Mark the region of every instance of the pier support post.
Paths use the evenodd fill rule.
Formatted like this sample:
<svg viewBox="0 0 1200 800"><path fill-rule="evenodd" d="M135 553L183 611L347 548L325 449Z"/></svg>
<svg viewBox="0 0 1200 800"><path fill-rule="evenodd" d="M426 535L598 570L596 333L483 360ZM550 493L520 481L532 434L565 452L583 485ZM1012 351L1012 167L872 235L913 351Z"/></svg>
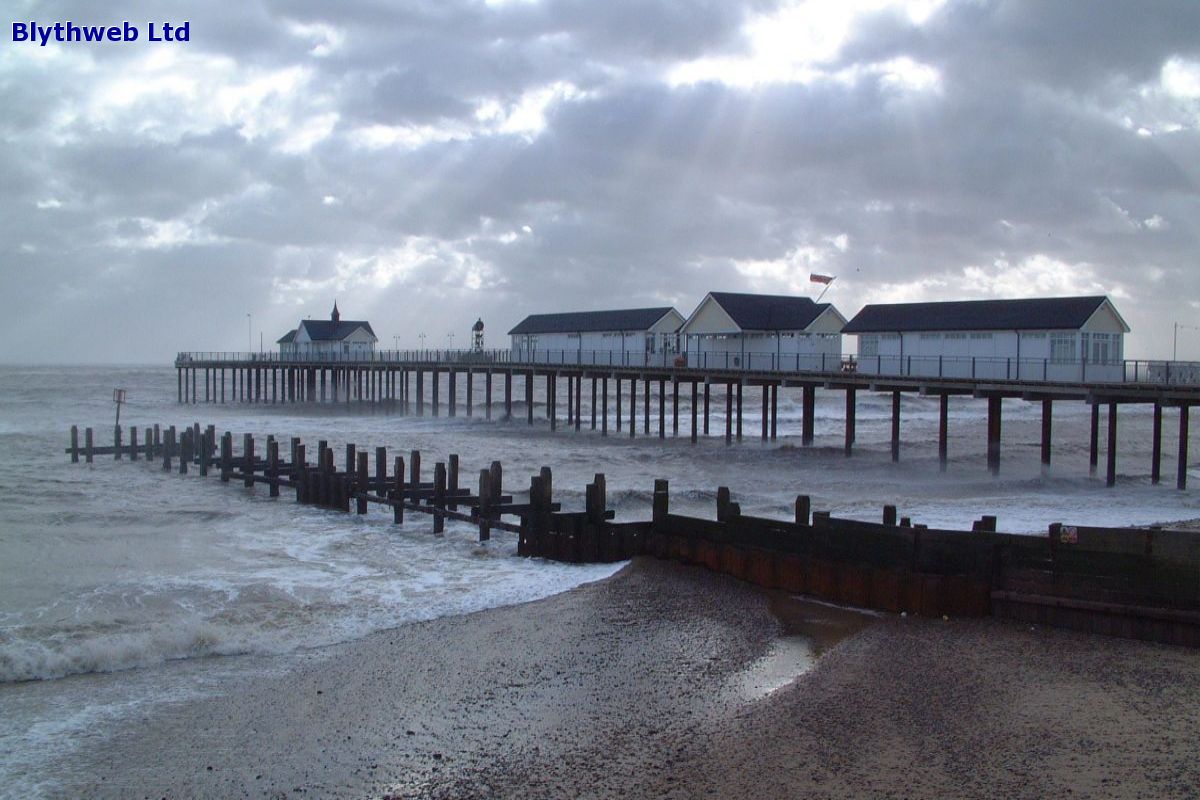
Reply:
<svg viewBox="0 0 1200 800"><path fill-rule="evenodd" d="M1108 431L1106 457L1106 486L1111 487L1115 485L1116 475L1117 441L1117 403L1111 401L1108 405Z"/></svg>
<svg viewBox="0 0 1200 800"><path fill-rule="evenodd" d="M900 416L901 394L897 389L892 392L891 417L891 459L894 463L899 461L900 445Z"/></svg>
<svg viewBox="0 0 1200 800"><path fill-rule="evenodd" d="M424 400L424 371L418 367L416 371L416 414L419 416L424 416L425 405Z"/></svg>
<svg viewBox="0 0 1200 800"><path fill-rule="evenodd" d="M473 418L473 371L469 367L466 371L466 414L468 418Z"/></svg>
<svg viewBox="0 0 1200 800"><path fill-rule="evenodd" d="M846 457L851 456L855 437L856 387L847 387L845 399L845 428L844 451Z"/></svg>
<svg viewBox="0 0 1200 800"><path fill-rule="evenodd" d="M1041 438L1041 462L1043 475L1050 470L1051 459L1051 440L1052 432L1053 400L1049 398L1043 398L1042 403Z"/></svg>
<svg viewBox="0 0 1200 800"><path fill-rule="evenodd" d="M1153 412L1152 433L1151 476L1152 484L1160 484L1161 476L1162 434L1162 403L1155 402Z"/></svg>
<svg viewBox="0 0 1200 800"><path fill-rule="evenodd" d="M659 394L658 395L658 435L660 439L665 439L666 384L665 379L660 378L658 385Z"/></svg>
<svg viewBox="0 0 1200 800"><path fill-rule="evenodd" d="M939 467L939 472L946 472L948 465L948 404L949 396L946 392L939 395L939 424L938 445Z"/></svg>
<svg viewBox="0 0 1200 800"><path fill-rule="evenodd" d="M814 440L815 414L815 386L805 385L802 391L802 446L811 446Z"/></svg>
<svg viewBox="0 0 1200 800"><path fill-rule="evenodd" d="M636 407L637 385L637 378L633 376L630 380L629 415L629 432L630 438L634 438L636 431Z"/></svg>
<svg viewBox="0 0 1200 800"><path fill-rule="evenodd" d="M532 426L534 415L533 404L534 390L534 371L530 370L525 375L525 390L527 413L527 424Z"/></svg>
<svg viewBox="0 0 1200 800"><path fill-rule="evenodd" d="M597 424L596 418L597 388L597 381L593 373L591 380L590 426L592 431L596 430Z"/></svg>
<svg viewBox="0 0 1200 800"><path fill-rule="evenodd" d="M182 404L183 400L183 387L182 378L183 372L182 368L177 368L177 402Z"/></svg>
<svg viewBox="0 0 1200 800"><path fill-rule="evenodd" d="M556 430L557 426L557 372L549 371L546 377L546 395L547 399L546 406L547 415L550 421L550 428L552 432Z"/></svg>
<svg viewBox="0 0 1200 800"><path fill-rule="evenodd" d="M762 386L761 417L761 442L768 442L769 432L769 416L770 394L770 385L764 382Z"/></svg>
<svg viewBox="0 0 1200 800"><path fill-rule="evenodd" d="M703 403L703 432L706 437L710 435L710 406L711 384L708 378L705 378L704 384Z"/></svg>
<svg viewBox="0 0 1200 800"><path fill-rule="evenodd" d="M492 420L492 392L493 374L490 369L485 372L485 420Z"/></svg>
<svg viewBox="0 0 1200 800"><path fill-rule="evenodd" d="M1089 448L1089 475L1095 475L1097 471L1098 459L1099 419L1099 404L1093 403L1091 407L1090 439Z"/></svg>
<svg viewBox="0 0 1200 800"><path fill-rule="evenodd" d="M421 454L419 450L412 450L410 453L409 466L410 464L410 474L409 483L413 491L420 490L421 464Z"/></svg>
<svg viewBox="0 0 1200 800"><path fill-rule="evenodd" d="M616 430L619 434L622 430L623 423L622 414L622 380L618 374L615 378L615 398L616 402L615 411Z"/></svg>
<svg viewBox="0 0 1200 800"><path fill-rule="evenodd" d="M726 386L725 434L725 442L726 446L732 445L733 423L733 400L734 394L733 385L730 381Z"/></svg>
<svg viewBox="0 0 1200 800"><path fill-rule="evenodd" d="M678 437L679 431L679 380L677 376L673 376L672 381L672 406L673 416L672 431L673 437Z"/></svg>
<svg viewBox="0 0 1200 800"><path fill-rule="evenodd" d="M448 379L448 384L447 417L454 418L457 414L457 370L451 369L447 371Z"/></svg>
<svg viewBox="0 0 1200 800"><path fill-rule="evenodd" d="M512 385L513 373L510 371L506 371L504 377L504 390L505 420L511 420L512 416Z"/></svg>
<svg viewBox="0 0 1200 800"><path fill-rule="evenodd" d="M988 401L988 426L987 459L989 471L993 474L998 474L1000 465L1001 447L1001 408L1002 398L998 396L989 396Z"/></svg>
<svg viewBox="0 0 1200 800"><path fill-rule="evenodd" d="M78 425L72 425L70 432L70 441L71 457L72 463L79 463L79 446Z"/></svg>
<svg viewBox="0 0 1200 800"><path fill-rule="evenodd" d="M778 420L778 392L780 384L771 384L771 410L770 433L770 440L773 442L777 440Z"/></svg>
<svg viewBox="0 0 1200 800"><path fill-rule="evenodd" d="M608 386L609 378L607 374L601 377L601 433L602 437L607 437L608 433Z"/></svg>
<svg viewBox="0 0 1200 800"><path fill-rule="evenodd" d="M435 418L440 417L440 404L439 399L440 385L439 370L435 368L431 370L431 414Z"/></svg>
<svg viewBox="0 0 1200 800"><path fill-rule="evenodd" d="M1189 421L1189 406L1185 404L1180 404L1180 413L1177 470L1177 490L1186 490L1188 453Z"/></svg>
<svg viewBox="0 0 1200 800"><path fill-rule="evenodd" d="M744 381L739 377L736 386L737 386L736 403L737 407L736 412L736 437L739 444L743 439L743 387Z"/></svg>
<svg viewBox="0 0 1200 800"><path fill-rule="evenodd" d="M691 385L690 420L690 440L692 444L696 444L698 439L697 423L698 419L698 381L692 379Z"/></svg>
<svg viewBox="0 0 1200 800"><path fill-rule="evenodd" d="M581 414L582 386L583 375L580 373L574 377L575 387L574 401L575 429L577 432L581 430Z"/></svg>
<svg viewBox="0 0 1200 800"><path fill-rule="evenodd" d="M648 377L643 379L643 387L644 391L643 402L643 433L648 436L650 432L650 416L651 394L651 382Z"/></svg>

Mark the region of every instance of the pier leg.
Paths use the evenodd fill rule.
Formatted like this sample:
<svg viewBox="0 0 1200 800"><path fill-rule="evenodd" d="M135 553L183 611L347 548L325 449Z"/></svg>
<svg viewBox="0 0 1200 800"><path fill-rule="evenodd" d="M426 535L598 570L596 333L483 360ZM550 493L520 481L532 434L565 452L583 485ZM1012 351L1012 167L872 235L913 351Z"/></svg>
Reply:
<svg viewBox="0 0 1200 800"><path fill-rule="evenodd" d="M457 409L457 371L452 369L448 371L448 401L447 403L448 417L452 418L456 417Z"/></svg>
<svg viewBox="0 0 1200 800"><path fill-rule="evenodd" d="M416 371L416 407L418 416L424 416L425 407L424 396L424 371L419 368Z"/></svg>
<svg viewBox="0 0 1200 800"><path fill-rule="evenodd" d="M897 390L892 391L891 440L891 459L894 463L899 461L900 445L900 413L901 393Z"/></svg>
<svg viewBox="0 0 1200 800"><path fill-rule="evenodd" d="M851 456L855 435L856 388L852 387L846 388L845 407L845 435L844 452L847 457Z"/></svg>
<svg viewBox="0 0 1200 800"><path fill-rule="evenodd" d="M1182 490L1186 489L1187 475L1189 424L1189 406L1181 403L1180 410L1179 435L1177 469L1177 489Z"/></svg>
<svg viewBox="0 0 1200 800"><path fill-rule="evenodd" d="M491 370L485 371L485 420L492 420L492 386L493 376Z"/></svg>
<svg viewBox="0 0 1200 800"><path fill-rule="evenodd" d="M557 372L548 372L546 380L547 412L550 422L550 427L552 432L556 430L557 424Z"/></svg>
<svg viewBox="0 0 1200 800"><path fill-rule="evenodd" d="M808 446L814 442L815 414L815 386L805 385L802 391L802 446Z"/></svg>
<svg viewBox="0 0 1200 800"><path fill-rule="evenodd" d="M511 420L512 416L512 385L513 373L510 371L505 373L504 378L504 388L505 420Z"/></svg>
<svg viewBox="0 0 1200 800"><path fill-rule="evenodd" d="M630 380L629 422L629 434L631 439L635 436L637 424L636 415L637 378L633 376Z"/></svg>
<svg viewBox="0 0 1200 800"><path fill-rule="evenodd" d="M703 432L706 437L710 434L710 405L711 385L710 381L706 378L704 383L703 404Z"/></svg>
<svg viewBox="0 0 1200 800"><path fill-rule="evenodd" d="M939 436L938 441L939 471L944 472L948 469L948 405L949 395L944 393L939 396Z"/></svg>
<svg viewBox="0 0 1200 800"><path fill-rule="evenodd" d="M320 374L319 379L320 384L319 395L319 402L324 403L327 401L327 369L319 369ZM338 399L338 381L335 374L332 381L332 398L335 403Z"/></svg>
<svg viewBox="0 0 1200 800"><path fill-rule="evenodd" d="M1002 400L999 396L988 397L988 431L987 458L989 471L993 474L998 474L1000 465L1001 419L1001 406Z"/></svg>
<svg viewBox="0 0 1200 800"><path fill-rule="evenodd" d="M1099 404L1092 403L1091 409L1090 443L1089 448L1089 475L1095 475L1097 471L1098 457L1099 423Z"/></svg>
<svg viewBox="0 0 1200 800"><path fill-rule="evenodd" d="M1043 398L1042 403L1041 448L1041 464L1043 473L1048 472L1051 462L1051 440L1052 430L1053 400L1049 398Z"/></svg>
<svg viewBox="0 0 1200 800"><path fill-rule="evenodd" d="M225 369L221 367L220 374L220 400L221 404L225 404L226 398Z"/></svg>
<svg viewBox="0 0 1200 800"><path fill-rule="evenodd" d="M693 444L697 443L698 437L697 425L698 403L698 381L691 381L690 425L690 440Z"/></svg>
<svg viewBox="0 0 1200 800"><path fill-rule="evenodd" d="M183 372L182 368L177 368L177 402L182 404L183 400L183 394L182 396L183 389L182 378Z"/></svg>
<svg viewBox="0 0 1200 800"><path fill-rule="evenodd" d="M191 371L191 401L194 405L197 401L197 393L196 389L197 383L197 370L193 368Z"/></svg>
<svg viewBox="0 0 1200 800"><path fill-rule="evenodd" d="M650 414L651 392L651 382L648 378L644 378L643 383L644 394L643 399L643 405L644 409L643 418L643 433L648 436L650 432Z"/></svg>
<svg viewBox="0 0 1200 800"><path fill-rule="evenodd" d="M658 387L659 391L658 400L658 432L660 440L665 438L665 409L666 386L665 379L660 379Z"/></svg>
<svg viewBox="0 0 1200 800"><path fill-rule="evenodd" d="M728 447L732 443L733 421L733 405L734 391L732 383L726 383L726 400L725 423L725 443Z"/></svg>
<svg viewBox="0 0 1200 800"><path fill-rule="evenodd" d="M1162 434L1162 405L1156 401L1153 412L1152 435L1152 461L1151 470L1152 484L1160 484L1161 476Z"/></svg>
<svg viewBox="0 0 1200 800"><path fill-rule="evenodd" d="M78 425L72 425L70 433L70 439L71 457L72 463L79 463L79 446Z"/></svg>
<svg viewBox="0 0 1200 800"><path fill-rule="evenodd" d="M1111 487L1115 485L1116 475L1117 441L1117 403L1111 401L1108 405L1108 435L1106 455L1106 486Z"/></svg>
<svg viewBox="0 0 1200 800"><path fill-rule="evenodd" d="M601 378L601 435L606 438L608 434L608 417L607 413L608 407L608 385L609 377L606 375Z"/></svg>
<svg viewBox="0 0 1200 800"><path fill-rule="evenodd" d="M534 372L531 370L525 374L525 391L527 411L527 424L532 426L534 414L533 408L534 386Z"/></svg>
<svg viewBox="0 0 1200 800"><path fill-rule="evenodd" d="M616 430L619 434L621 432L623 423L622 418L622 380L619 376L615 376L615 392L616 406L615 410Z"/></svg>
<svg viewBox="0 0 1200 800"><path fill-rule="evenodd" d="M439 391L440 387L439 372L436 368L431 371L431 413L433 417L437 418L440 414Z"/></svg>
<svg viewBox="0 0 1200 800"><path fill-rule="evenodd" d="M581 413L582 385L583 375L580 373L574 377L575 387L574 403L575 425L575 429L577 432L581 430L581 421L582 417Z"/></svg>
<svg viewBox="0 0 1200 800"><path fill-rule="evenodd" d="M744 383L742 379L738 379L736 386L736 403L737 407L736 412L736 437L739 444L742 440L743 436L743 385Z"/></svg>
<svg viewBox="0 0 1200 800"><path fill-rule="evenodd" d="M591 378L591 392L590 415L591 430L595 431L597 426L596 419L597 385L597 381L594 375Z"/></svg>
<svg viewBox="0 0 1200 800"><path fill-rule="evenodd" d="M779 384L771 384L771 411L770 434L771 441L777 441L778 419L778 396Z"/></svg>
<svg viewBox="0 0 1200 800"><path fill-rule="evenodd" d="M770 394L770 385L763 382L762 389L761 414L761 442L768 442L769 432L769 416Z"/></svg>
<svg viewBox="0 0 1200 800"><path fill-rule="evenodd" d="M679 382L678 377L672 377L672 407L673 413L672 432L674 437L678 437L679 431Z"/></svg>

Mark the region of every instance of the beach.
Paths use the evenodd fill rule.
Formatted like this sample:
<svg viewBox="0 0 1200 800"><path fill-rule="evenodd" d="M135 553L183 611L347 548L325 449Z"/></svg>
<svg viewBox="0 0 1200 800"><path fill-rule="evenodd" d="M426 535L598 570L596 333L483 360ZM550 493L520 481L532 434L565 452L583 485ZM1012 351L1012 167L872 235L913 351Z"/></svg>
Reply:
<svg viewBox="0 0 1200 800"><path fill-rule="evenodd" d="M534 602L406 625L355 641L295 655L283 672L236 681L214 696L159 707L145 718L126 720L101 741L80 748L54 769L61 794L94 797L731 797L1190 797L1200 791L1200 652L986 620L934 620L846 611L766 592L705 570L642 558L612 577Z"/></svg>

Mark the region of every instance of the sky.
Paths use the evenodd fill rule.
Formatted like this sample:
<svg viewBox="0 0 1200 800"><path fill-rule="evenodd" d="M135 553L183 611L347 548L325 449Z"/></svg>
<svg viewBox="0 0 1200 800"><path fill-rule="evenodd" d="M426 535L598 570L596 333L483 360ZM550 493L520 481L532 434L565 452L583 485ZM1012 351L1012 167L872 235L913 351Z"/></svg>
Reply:
<svg viewBox="0 0 1200 800"><path fill-rule="evenodd" d="M672 305L686 316L709 290L817 295L810 272L838 276L825 297L849 318L866 303L1107 293L1132 328L1124 349L1128 358L1169 358L1177 332L1179 357L1200 360L1200 4L1194 0L1111 2L1052 0L746 0L411 0L244 0L234 3L9 1L0 50L0 336L0 362L169 363L177 351L267 349L302 318L326 318L335 299L345 319L369 319L383 346L465 347L472 322L482 317L488 346L504 347L507 330L529 313ZM19 43L12 22L133 24L142 32L137 42ZM148 42L149 23L188 24L188 41Z"/></svg>

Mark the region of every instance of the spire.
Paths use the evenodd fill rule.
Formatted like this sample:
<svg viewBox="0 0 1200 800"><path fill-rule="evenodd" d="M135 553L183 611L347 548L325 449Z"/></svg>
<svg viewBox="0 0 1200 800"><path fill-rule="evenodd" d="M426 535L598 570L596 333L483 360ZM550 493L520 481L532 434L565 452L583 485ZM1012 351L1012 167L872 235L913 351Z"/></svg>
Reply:
<svg viewBox="0 0 1200 800"><path fill-rule="evenodd" d="M337 306L336 300L330 317L331 321L336 323L340 321L340 313Z"/></svg>

